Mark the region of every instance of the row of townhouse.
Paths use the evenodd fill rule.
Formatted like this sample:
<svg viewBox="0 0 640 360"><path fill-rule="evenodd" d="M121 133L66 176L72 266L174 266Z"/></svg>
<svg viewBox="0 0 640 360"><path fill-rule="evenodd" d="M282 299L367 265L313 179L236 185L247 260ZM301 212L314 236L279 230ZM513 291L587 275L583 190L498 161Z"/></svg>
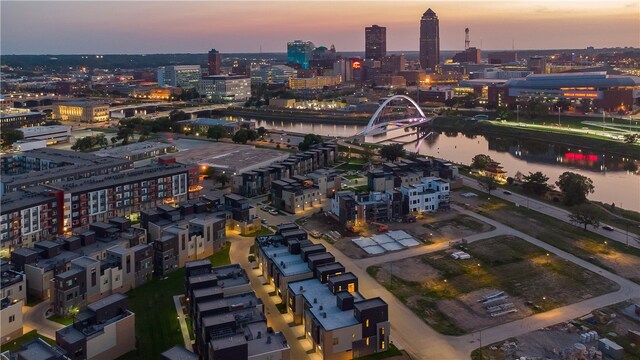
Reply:
<svg viewBox="0 0 640 360"><path fill-rule="evenodd" d="M267 324L262 301L253 292L246 272L237 264L218 267L212 267L209 261L196 261L187 264L185 268L185 293L195 339L193 358L197 357L202 360L233 359L256 359L288 360L290 356L290 349L283 334L274 332ZM189 359L189 353L183 348L173 348L162 354L162 359Z"/></svg>
<svg viewBox="0 0 640 360"><path fill-rule="evenodd" d="M341 188L341 178L335 170L320 169L303 176L294 176L290 178L273 181L271 188L271 197L272 205L276 208L291 213L298 213L317 206L321 206L325 199L334 196L335 192Z"/></svg>
<svg viewBox="0 0 640 360"><path fill-rule="evenodd" d="M11 250L22 247L32 247L34 243L40 240L50 239L58 235L70 233L74 230L85 229L94 222L107 221L112 218L122 216L137 216L141 210L154 208L159 205L177 203L197 198L197 193L201 190L198 166L176 164L173 158L162 159L158 164L125 171L59 183L35 186L2 195L0 221L2 254L5 258Z"/></svg>
<svg viewBox="0 0 640 360"><path fill-rule="evenodd" d="M341 224L350 226L372 222L387 222L397 219L401 219L419 212L433 212L442 209L448 209L449 203L450 183L440 178L432 177L425 177L410 184L386 190L384 192L374 191L358 194L350 190L338 191L332 200L331 212Z"/></svg>
<svg viewBox="0 0 640 360"><path fill-rule="evenodd" d="M322 168L331 166L337 162L338 156L338 146L334 143L323 143L305 152L292 155L285 160L267 167L242 173L234 176L231 183L232 187L232 192L249 197L270 193L274 181L291 178L295 176L303 176Z"/></svg>
<svg viewBox="0 0 640 360"><path fill-rule="evenodd" d="M388 350L390 329L387 304L380 298L365 299L358 291L358 279L352 272L345 272L345 267L340 263L335 261L335 257L321 244L313 244L307 237L307 233L295 224L280 224L275 235L256 237L255 243L258 268L267 281L276 288L276 293L286 305L288 314L292 316L294 324L304 326L304 337L310 341L314 350L324 359L350 359Z"/></svg>

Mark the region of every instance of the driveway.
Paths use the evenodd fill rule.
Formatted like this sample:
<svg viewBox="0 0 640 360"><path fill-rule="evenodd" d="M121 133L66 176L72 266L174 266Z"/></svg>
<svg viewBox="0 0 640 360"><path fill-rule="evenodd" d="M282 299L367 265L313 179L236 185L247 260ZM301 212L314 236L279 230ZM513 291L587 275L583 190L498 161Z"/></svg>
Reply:
<svg viewBox="0 0 640 360"><path fill-rule="evenodd" d="M55 334L56 330L63 328L64 325L48 320L45 316L46 312L52 305L49 300L45 300L33 307L28 308L24 313L23 322L25 328L25 332L35 329L41 335L51 339L55 340Z"/></svg>

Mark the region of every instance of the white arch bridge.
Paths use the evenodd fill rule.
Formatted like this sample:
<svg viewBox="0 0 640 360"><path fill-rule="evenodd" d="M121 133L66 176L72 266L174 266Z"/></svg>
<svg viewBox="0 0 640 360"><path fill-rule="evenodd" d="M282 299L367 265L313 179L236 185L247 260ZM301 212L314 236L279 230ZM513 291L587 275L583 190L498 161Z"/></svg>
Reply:
<svg viewBox="0 0 640 360"><path fill-rule="evenodd" d="M417 103L409 97L404 95L394 95L383 102L372 116L367 126L355 135L360 136L374 135L386 132L389 125L399 128L411 127L428 123L430 123L436 116L427 117ZM414 110L411 116L400 119L393 116L393 111L396 106L391 103L399 101L408 101L411 106L408 108Z"/></svg>

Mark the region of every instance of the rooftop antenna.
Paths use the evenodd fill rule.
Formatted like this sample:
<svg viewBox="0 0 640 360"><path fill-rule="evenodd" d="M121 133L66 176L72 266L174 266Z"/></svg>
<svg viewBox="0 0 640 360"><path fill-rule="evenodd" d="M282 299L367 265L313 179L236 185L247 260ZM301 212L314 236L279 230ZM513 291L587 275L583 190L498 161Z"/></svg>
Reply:
<svg viewBox="0 0 640 360"><path fill-rule="evenodd" d="M259 49L259 53L262 54L262 46L260 43Z"/></svg>
<svg viewBox="0 0 640 360"><path fill-rule="evenodd" d="M512 51L515 51L515 40L516 39L512 38Z"/></svg>
<svg viewBox="0 0 640 360"><path fill-rule="evenodd" d="M469 32L469 28L465 28L465 50L469 49L470 45Z"/></svg>

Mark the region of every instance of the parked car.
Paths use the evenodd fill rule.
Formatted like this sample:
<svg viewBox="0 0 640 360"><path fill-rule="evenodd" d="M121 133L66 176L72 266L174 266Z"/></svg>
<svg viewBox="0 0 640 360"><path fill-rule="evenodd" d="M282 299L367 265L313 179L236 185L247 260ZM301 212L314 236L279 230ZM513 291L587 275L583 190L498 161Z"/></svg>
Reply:
<svg viewBox="0 0 640 360"><path fill-rule="evenodd" d="M268 220L263 218L262 220L261 218L261 223L264 224L268 224Z"/></svg>
<svg viewBox="0 0 640 360"><path fill-rule="evenodd" d="M274 215L274 216L279 214L277 210L273 209L268 211L269 214Z"/></svg>
<svg viewBox="0 0 640 360"><path fill-rule="evenodd" d="M611 226L607 225L602 226L603 229L609 231L614 231L614 230Z"/></svg>
<svg viewBox="0 0 640 360"><path fill-rule="evenodd" d="M504 191L502 192L506 195L510 195L513 194L509 191Z"/></svg>

